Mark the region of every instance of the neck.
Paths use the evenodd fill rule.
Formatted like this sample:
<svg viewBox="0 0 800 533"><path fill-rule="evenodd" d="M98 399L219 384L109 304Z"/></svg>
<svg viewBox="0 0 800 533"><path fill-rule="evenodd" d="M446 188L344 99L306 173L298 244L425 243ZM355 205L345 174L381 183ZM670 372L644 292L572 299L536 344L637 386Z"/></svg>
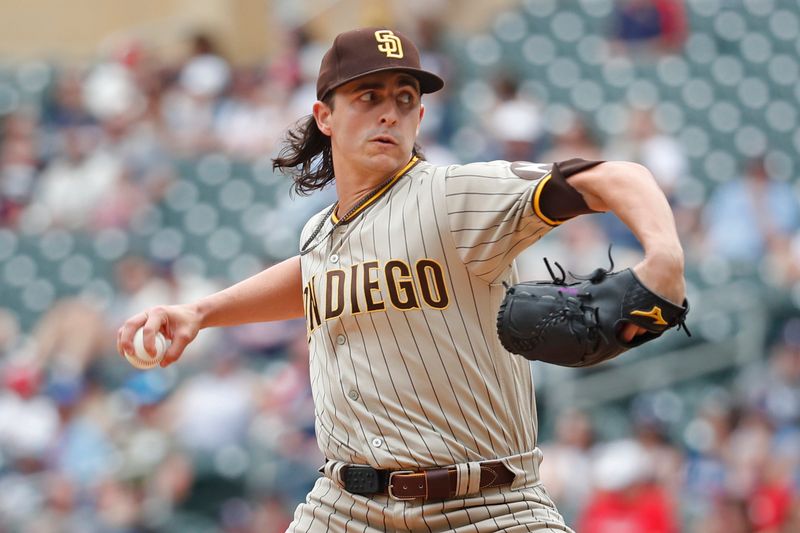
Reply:
<svg viewBox="0 0 800 533"><path fill-rule="evenodd" d="M372 191L381 183L387 179L387 176L376 176L372 179L358 180L352 180L340 179L341 175L337 173L336 184L337 196L338 200L336 212L337 218L341 218L353 208L358 202Z"/></svg>
<svg viewBox="0 0 800 533"><path fill-rule="evenodd" d="M352 168L341 168L334 163L334 170L336 177L335 183L336 187L338 202L335 214L337 218L343 217L361 200L372 192L382 184L402 170L408 165L408 160L399 167L386 174L378 173L360 172L356 169Z"/></svg>

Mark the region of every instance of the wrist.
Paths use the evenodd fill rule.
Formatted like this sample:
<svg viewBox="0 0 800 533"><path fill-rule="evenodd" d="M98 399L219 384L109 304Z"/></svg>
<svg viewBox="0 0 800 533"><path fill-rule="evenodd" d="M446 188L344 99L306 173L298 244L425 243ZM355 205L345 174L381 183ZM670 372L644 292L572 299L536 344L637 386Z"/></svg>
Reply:
<svg viewBox="0 0 800 533"><path fill-rule="evenodd" d="M673 275L683 275L684 271L684 254L682 248L678 246L667 247L661 246L654 249L649 249L645 250L645 257L643 261L656 265L666 273Z"/></svg>
<svg viewBox="0 0 800 533"><path fill-rule="evenodd" d="M208 305L202 300L201 300L191 304L187 304L184 306L187 310L195 318L199 330L208 327L208 318L209 312Z"/></svg>

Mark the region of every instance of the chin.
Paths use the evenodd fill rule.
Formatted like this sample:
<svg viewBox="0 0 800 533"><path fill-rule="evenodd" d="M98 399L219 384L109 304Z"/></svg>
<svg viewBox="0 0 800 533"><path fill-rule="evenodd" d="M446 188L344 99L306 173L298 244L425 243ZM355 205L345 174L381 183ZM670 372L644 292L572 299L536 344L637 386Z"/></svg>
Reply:
<svg viewBox="0 0 800 533"><path fill-rule="evenodd" d="M398 153L392 153L387 152L370 155L368 165L375 170L385 173L389 173L394 171L406 164L410 156L402 155Z"/></svg>

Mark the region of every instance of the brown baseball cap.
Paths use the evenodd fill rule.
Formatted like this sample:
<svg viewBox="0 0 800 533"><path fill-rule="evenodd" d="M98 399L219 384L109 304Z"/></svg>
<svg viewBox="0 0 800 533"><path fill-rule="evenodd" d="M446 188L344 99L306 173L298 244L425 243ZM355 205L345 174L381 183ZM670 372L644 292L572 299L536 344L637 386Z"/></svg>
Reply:
<svg viewBox="0 0 800 533"><path fill-rule="evenodd" d="M360 77L377 72L396 70L407 72L419 81L421 93L430 93L440 90L444 85L444 81L438 76L421 68L419 53L414 43L401 33L383 27L366 27L338 34L331 47L323 57L317 82L317 97L320 101L334 88Z"/></svg>

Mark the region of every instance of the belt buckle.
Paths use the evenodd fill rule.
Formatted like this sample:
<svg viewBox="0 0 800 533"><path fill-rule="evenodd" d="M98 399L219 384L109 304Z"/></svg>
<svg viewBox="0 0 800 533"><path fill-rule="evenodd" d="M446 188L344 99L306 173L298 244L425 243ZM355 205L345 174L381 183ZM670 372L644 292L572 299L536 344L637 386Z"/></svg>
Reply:
<svg viewBox="0 0 800 533"><path fill-rule="evenodd" d="M404 497L393 494L393 476L400 474L414 474L416 471L408 470L398 470L390 472L388 482L387 488L387 492L389 497L395 500L402 501L411 501L417 499L417 497Z"/></svg>

